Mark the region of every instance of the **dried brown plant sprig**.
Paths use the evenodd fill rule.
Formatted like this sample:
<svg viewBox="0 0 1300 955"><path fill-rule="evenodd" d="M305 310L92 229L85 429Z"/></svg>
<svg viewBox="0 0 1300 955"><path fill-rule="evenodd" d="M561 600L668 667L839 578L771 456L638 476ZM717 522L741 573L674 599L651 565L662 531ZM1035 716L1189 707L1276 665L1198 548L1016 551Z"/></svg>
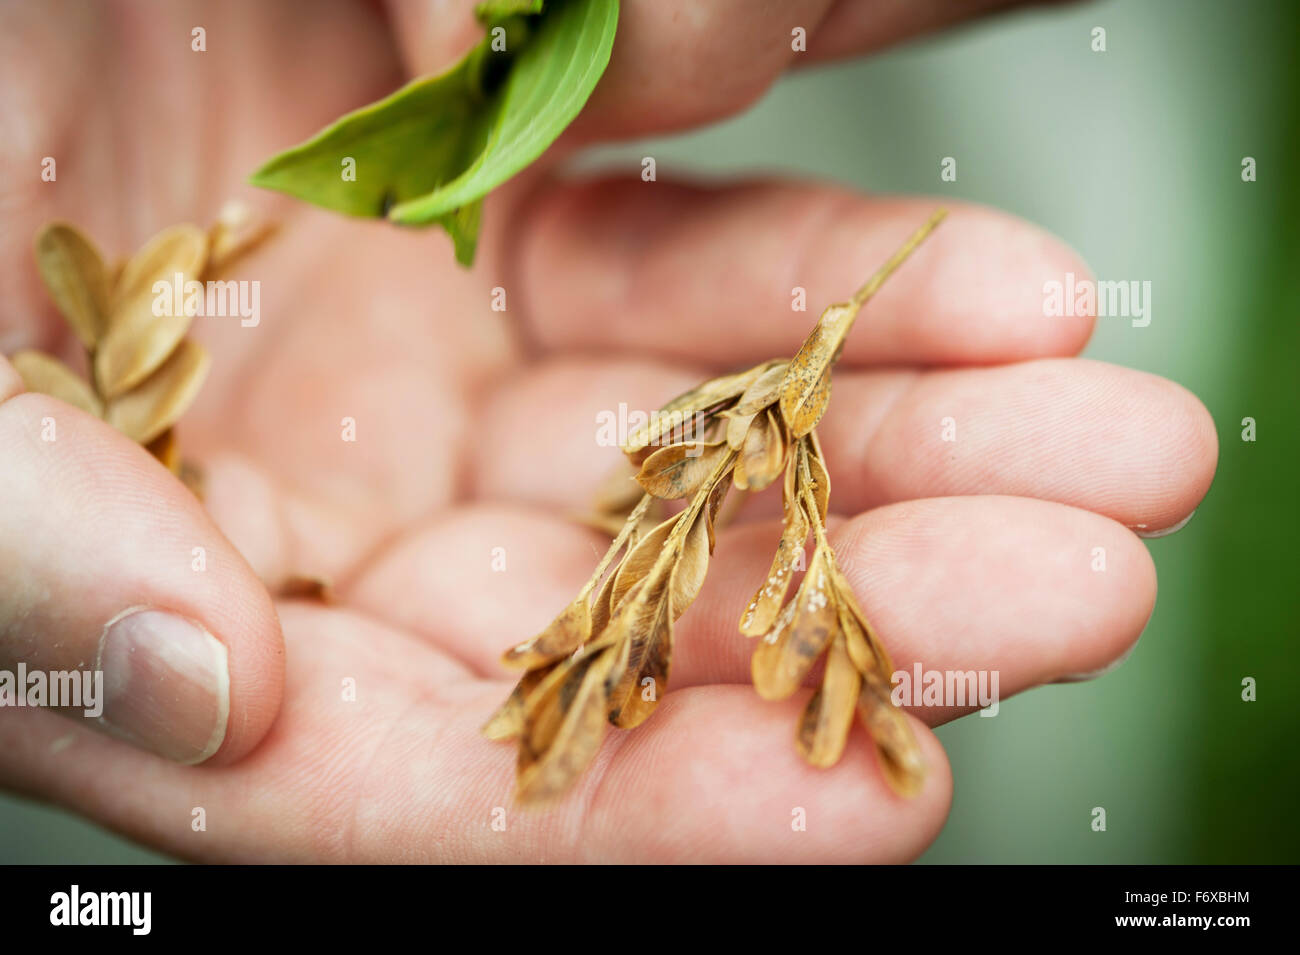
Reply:
<svg viewBox="0 0 1300 955"><path fill-rule="evenodd" d="M926 770L907 718L890 700L892 663L839 567L825 530L831 485L815 429L829 404L832 369L861 307L946 215L940 209L846 302L829 306L792 360L776 359L702 384L665 405L622 445L643 495L629 493L626 475L602 487L591 523L616 529L614 540L576 599L539 635L506 651L503 662L526 671L512 693L483 729L488 738L517 740L517 797L527 803L563 794L597 752L608 722L626 730L644 722L668 687L674 623L700 592L714 546L716 517L729 488L758 492L782 477L784 516L782 533L768 576L742 614L739 630L760 639L752 657L753 685L764 699L780 700L793 695L824 656L825 671L796 728L796 748L812 766L828 767L840 760L856 713L872 738L885 779L902 796L919 792ZM646 518L660 501L685 500L683 511L656 524ZM813 554L793 599L785 600L812 533Z"/></svg>
<svg viewBox="0 0 1300 955"><path fill-rule="evenodd" d="M51 395L100 418L149 450L158 460L197 490L197 472L183 464L173 427L197 395L211 363L205 348L186 337L194 316L155 313L155 282L173 283L179 273L182 283L210 279L263 240L272 227L256 220L240 204L229 204L209 231L187 224L172 226L155 235L128 260L110 268L93 243L73 225L57 222L46 226L36 236L35 253L39 273L59 311L86 352L88 381L57 358L36 350L23 350L10 357L27 389Z"/></svg>

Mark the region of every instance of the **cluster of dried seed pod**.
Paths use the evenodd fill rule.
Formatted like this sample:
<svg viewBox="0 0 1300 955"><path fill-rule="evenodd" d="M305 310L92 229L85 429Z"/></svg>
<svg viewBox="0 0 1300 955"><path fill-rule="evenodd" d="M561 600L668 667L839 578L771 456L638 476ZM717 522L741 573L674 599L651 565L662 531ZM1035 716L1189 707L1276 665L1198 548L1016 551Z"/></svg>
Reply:
<svg viewBox="0 0 1300 955"><path fill-rule="evenodd" d="M16 352L10 359L28 389L53 396L98 417L143 446L176 474L184 473L173 426L196 397L211 363L206 350L186 336L194 315L156 308L155 282L185 283L210 279L266 236L270 226L255 222L242 205L229 204L209 231L187 224L173 226L152 237L132 258L109 267L92 242L70 224L54 222L39 231L34 245L38 271L55 305L86 352L86 380L56 357L33 349Z"/></svg>
<svg viewBox="0 0 1300 955"><path fill-rule="evenodd" d="M524 802L544 801L565 791L597 752L607 724L629 729L646 720L668 686L674 623L700 592L713 550L717 515L730 488L757 492L783 477L784 529L768 576L742 614L740 632L760 639L751 661L754 685L764 699L784 699L794 694L824 656L824 674L796 729L797 748L811 764L827 768L841 757L856 711L872 737L886 781L901 795L915 794L924 779L924 765L906 717L890 700L892 664L841 572L826 535L830 483L815 429L829 403L832 368L860 308L944 216L941 209L848 302L828 307L793 359L768 361L743 372L711 380L669 402L622 445L637 477L635 486L623 476L602 490L593 523L617 535L577 598L539 635L506 651L503 662L526 671L508 699L483 728L488 738L517 741L517 797ZM794 599L786 600L793 575L801 568L810 531L814 550ZM664 501L685 501L684 509L659 522L648 518Z"/></svg>
<svg viewBox="0 0 1300 955"><path fill-rule="evenodd" d="M829 498L829 484L814 431L799 439L786 465L783 533L769 575L743 613L739 630L747 636L761 638L751 660L752 679L757 692L767 700L786 699L797 691L819 658L826 658L822 683L809 700L797 728L796 741L800 753L815 767L832 767L842 755L856 710L873 739L885 778L898 793L909 796L919 790L925 770L906 718L890 700L892 665L886 651L857 602L826 537L825 523ZM813 532L814 553L794 598L783 604L794 572L800 566L809 529Z"/></svg>

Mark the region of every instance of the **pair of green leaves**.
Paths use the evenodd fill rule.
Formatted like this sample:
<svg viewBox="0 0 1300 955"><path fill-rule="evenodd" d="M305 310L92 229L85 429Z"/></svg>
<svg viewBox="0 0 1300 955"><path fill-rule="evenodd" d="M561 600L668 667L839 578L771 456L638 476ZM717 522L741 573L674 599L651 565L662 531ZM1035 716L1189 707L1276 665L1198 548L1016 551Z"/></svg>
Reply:
<svg viewBox="0 0 1300 955"><path fill-rule="evenodd" d="M459 263L473 264L483 197L539 157L581 111L608 63L618 20L618 0L488 0L476 9L488 35L465 58L444 74L415 81L382 100L342 117L310 140L271 159L249 181L355 217L383 217L403 225L439 224L451 235Z"/></svg>

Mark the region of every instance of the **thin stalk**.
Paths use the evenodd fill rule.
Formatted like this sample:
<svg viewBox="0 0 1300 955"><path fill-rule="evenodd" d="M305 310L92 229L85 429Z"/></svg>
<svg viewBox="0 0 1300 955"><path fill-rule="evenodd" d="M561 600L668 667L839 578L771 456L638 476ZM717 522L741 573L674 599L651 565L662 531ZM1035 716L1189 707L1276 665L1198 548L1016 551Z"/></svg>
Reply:
<svg viewBox="0 0 1300 955"><path fill-rule="evenodd" d="M928 219L854 295L851 301L853 305L860 309L875 293L891 275L930 234L947 215L947 210L941 207Z"/></svg>
<svg viewBox="0 0 1300 955"><path fill-rule="evenodd" d="M814 481L808 461L810 439L816 432L812 432L800 439L799 456L800 475L799 488L799 496L803 498L806 512L812 525L817 546L825 550L827 558L833 563L834 555L826 537L825 529L813 490Z"/></svg>
<svg viewBox="0 0 1300 955"><path fill-rule="evenodd" d="M637 505L629 515L621 529L602 558L593 574L581 591L579 597L589 596L612 562L614 557L623 547L634 528L638 525L648 509L653 499L651 495L645 494Z"/></svg>

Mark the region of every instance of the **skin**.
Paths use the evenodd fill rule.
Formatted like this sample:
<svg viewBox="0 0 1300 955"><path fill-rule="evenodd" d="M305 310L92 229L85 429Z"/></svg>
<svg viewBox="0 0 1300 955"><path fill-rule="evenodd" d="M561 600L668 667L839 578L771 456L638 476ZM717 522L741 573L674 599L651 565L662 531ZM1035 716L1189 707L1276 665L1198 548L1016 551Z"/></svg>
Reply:
<svg viewBox="0 0 1300 955"><path fill-rule="evenodd" d="M243 196L280 222L280 233L230 276L262 281L261 326L200 318L193 333L213 352L213 374L179 430L184 451L207 471L206 509L147 455L105 425L23 387L0 359L0 580L0 666L40 662L138 603L174 610L198 620L229 648L232 688L230 728L220 752L201 768L177 766L48 711L0 710L0 786L71 810L165 852L203 861L902 861L918 856L943 827L953 782L932 726L960 713L921 707L912 718L930 770L921 795L905 801L887 791L861 728L835 769L816 771L797 758L791 736L805 697L766 704L748 686L749 643L735 631L739 613L765 574L778 534L773 503L760 498L720 536L707 586L678 628L671 692L643 728L612 733L568 798L539 812L511 805L513 749L481 739L476 730L512 685L498 654L544 626L586 580L602 540L571 521L616 457L591 438L597 411L653 407L711 373L794 351L823 305L845 298L937 204L926 198L870 198L825 185L768 181L702 188L671 182L554 180L555 162L583 143L699 124L743 109L790 65L790 26L808 28L810 59L866 52L991 6L799 2L626 0L612 64L583 117L544 161L490 198L475 270L457 269L446 236L345 219L241 185L260 161L413 75L448 66L475 36L470 3L334 3L6 4L0 8L0 136L10 147L1 179L0 349L73 350L31 267L30 238L50 218L71 218L117 257L175 221L210 222L225 198ZM847 344L822 434L834 486L835 542L850 581L900 667L998 669L1002 695L1102 670L1132 650L1155 605L1155 568L1132 528L1167 529L1191 515L1212 480L1218 445L1209 413L1182 387L1142 372L1079 359L1092 318L1042 318L1041 283L1087 266L1043 231L990 209L956 204L949 220L869 305ZM272 599L267 587L293 572L334 579L338 605ZM56 446L31 439L46 414L60 416ZM41 156L57 156L58 184L39 182ZM208 53L189 51L191 26L207 28ZM188 569L195 544L208 548L208 574ZM810 312L790 312L793 285L806 287ZM959 441L939 441L943 417L956 419ZM340 441L341 418L357 420L357 442ZM1091 571L1093 547L1106 548L1108 573ZM490 310L494 286L507 289L508 311ZM343 679L356 680L357 702L339 702ZM190 829L194 806L207 810L207 831ZM507 831L492 831L493 807L506 807ZM791 831L793 808L807 811L807 832ZM505 548L506 573L491 570L494 547Z"/></svg>

